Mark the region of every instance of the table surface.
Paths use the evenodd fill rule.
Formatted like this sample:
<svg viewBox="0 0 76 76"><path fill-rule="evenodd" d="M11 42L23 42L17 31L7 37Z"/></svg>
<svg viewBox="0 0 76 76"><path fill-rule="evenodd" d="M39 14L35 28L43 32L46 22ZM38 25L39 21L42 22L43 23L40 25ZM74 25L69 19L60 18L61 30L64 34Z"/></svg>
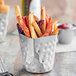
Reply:
<svg viewBox="0 0 76 76"><path fill-rule="evenodd" d="M27 73L24 69L23 71L22 60L21 51L19 42L19 38L18 35L16 35L10 34L12 35L8 35L5 42L4 43L0 43L0 54L2 57L4 61L4 62L7 66L8 71L12 73L16 76L28 76L35 75L44 76L42 75L47 76L76 76L76 52L71 52L61 53L57 52L55 58L55 63L54 68L51 72L44 74L33 74Z"/></svg>

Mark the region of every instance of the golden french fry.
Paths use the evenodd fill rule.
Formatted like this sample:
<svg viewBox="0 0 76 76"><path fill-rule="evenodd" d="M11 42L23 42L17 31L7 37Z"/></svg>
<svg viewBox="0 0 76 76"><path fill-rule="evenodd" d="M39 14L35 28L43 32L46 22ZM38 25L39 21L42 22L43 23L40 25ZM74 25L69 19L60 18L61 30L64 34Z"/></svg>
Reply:
<svg viewBox="0 0 76 76"><path fill-rule="evenodd" d="M32 27L33 20L34 22L33 15L32 13L29 13L29 26L31 34L32 39L33 38L37 38L37 36L33 26Z"/></svg>
<svg viewBox="0 0 76 76"><path fill-rule="evenodd" d="M37 23L35 21L31 24L33 24L34 28L36 31L39 37L43 36L42 35L42 33Z"/></svg>
<svg viewBox="0 0 76 76"><path fill-rule="evenodd" d="M16 5L15 8L16 17L20 16L21 18L21 14L19 5ZM17 20L17 22L18 22L18 21Z"/></svg>
<svg viewBox="0 0 76 76"><path fill-rule="evenodd" d="M57 25L55 23L54 28L54 32L57 28Z"/></svg>
<svg viewBox="0 0 76 76"><path fill-rule="evenodd" d="M46 17L45 19L46 15L45 8L43 5L41 8L41 20L44 20L44 22L42 26L42 32L44 33L46 29L46 19L45 21Z"/></svg>
<svg viewBox="0 0 76 76"><path fill-rule="evenodd" d="M53 35L57 35L59 31L58 27L52 34Z"/></svg>
<svg viewBox="0 0 76 76"><path fill-rule="evenodd" d="M38 22L39 22L39 20L37 16L34 16L34 20Z"/></svg>
<svg viewBox="0 0 76 76"><path fill-rule="evenodd" d="M10 8L8 5L0 5L0 13L8 13Z"/></svg>
<svg viewBox="0 0 76 76"><path fill-rule="evenodd" d="M52 24L56 25L59 20L58 18L52 22L54 23Z"/></svg>
<svg viewBox="0 0 76 76"><path fill-rule="evenodd" d="M29 15L29 25L32 25L33 21L34 23L33 13L30 12Z"/></svg>
<svg viewBox="0 0 76 76"><path fill-rule="evenodd" d="M58 17L57 19L53 21L54 32L57 28L57 22L59 21Z"/></svg>
<svg viewBox="0 0 76 76"><path fill-rule="evenodd" d="M33 26L29 26L31 34L31 38L35 39L36 37L37 39L37 35L36 34Z"/></svg>
<svg viewBox="0 0 76 76"><path fill-rule="evenodd" d="M44 20L45 20L45 7L43 5L41 8L41 19Z"/></svg>
<svg viewBox="0 0 76 76"><path fill-rule="evenodd" d="M4 3L5 5L4 0L0 0L0 5L4 5Z"/></svg>
<svg viewBox="0 0 76 76"><path fill-rule="evenodd" d="M18 16L22 16L21 15L20 9L18 5L16 5L15 8L16 17Z"/></svg>

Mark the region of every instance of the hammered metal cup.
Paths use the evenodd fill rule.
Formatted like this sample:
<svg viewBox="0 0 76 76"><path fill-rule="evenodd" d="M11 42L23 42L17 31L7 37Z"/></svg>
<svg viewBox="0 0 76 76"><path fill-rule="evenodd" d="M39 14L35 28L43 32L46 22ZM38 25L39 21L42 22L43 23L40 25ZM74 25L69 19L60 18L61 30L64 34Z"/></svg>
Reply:
<svg viewBox="0 0 76 76"><path fill-rule="evenodd" d="M3 42L5 40L7 32L8 22L8 14L0 14L0 42Z"/></svg>
<svg viewBox="0 0 76 76"><path fill-rule="evenodd" d="M38 38L36 39L32 39L25 36L21 34L19 34L20 40L21 50L22 52L23 64L25 67L26 71L33 73L44 73L48 72L52 70L54 65L55 50L56 47L57 37L56 35L45 37Z"/></svg>
<svg viewBox="0 0 76 76"><path fill-rule="evenodd" d="M6 66L3 61L2 57L0 55L0 76L13 76L13 74L9 73L6 67Z"/></svg>

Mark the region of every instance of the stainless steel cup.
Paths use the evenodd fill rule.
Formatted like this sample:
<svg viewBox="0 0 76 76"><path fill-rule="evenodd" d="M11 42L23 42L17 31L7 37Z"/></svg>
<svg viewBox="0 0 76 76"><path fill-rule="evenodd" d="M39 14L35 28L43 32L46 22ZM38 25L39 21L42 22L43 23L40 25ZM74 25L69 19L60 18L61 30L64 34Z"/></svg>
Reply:
<svg viewBox="0 0 76 76"><path fill-rule="evenodd" d="M9 73L6 67L6 66L3 61L2 57L0 55L0 76L13 76L13 74Z"/></svg>
<svg viewBox="0 0 76 76"><path fill-rule="evenodd" d="M68 24L68 25L72 25L73 26L69 29L59 29L59 33L58 37L59 43L64 44L68 44L72 43L73 39L75 35L76 26L72 24Z"/></svg>
<svg viewBox="0 0 76 76"><path fill-rule="evenodd" d="M7 32L8 22L8 14L0 14L0 42L3 42L5 40Z"/></svg>
<svg viewBox="0 0 76 76"><path fill-rule="evenodd" d="M59 34L58 39L59 37L59 43L65 44L69 44L73 41L74 35L74 34L73 30L69 29L64 30L66 29L61 29L60 31L59 29Z"/></svg>
<svg viewBox="0 0 76 76"><path fill-rule="evenodd" d="M32 39L25 36L21 34L19 34L20 40L21 50L22 52L23 64L26 70L27 71L33 73L44 73L48 72L52 70L54 65L55 50L56 47L57 37L56 35L45 37L38 38L36 39Z"/></svg>
<svg viewBox="0 0 76 76"><path fill-rule="evenodd" d="M65 23L70 26L70 29L59 29L58 40L59 43L64 44L71 44L73 41L74 36L75 38L76 31L75 33L76 29L76 25L75 24L71 24ZM57 26L64 24L62 23L58 23Z"/></svg>

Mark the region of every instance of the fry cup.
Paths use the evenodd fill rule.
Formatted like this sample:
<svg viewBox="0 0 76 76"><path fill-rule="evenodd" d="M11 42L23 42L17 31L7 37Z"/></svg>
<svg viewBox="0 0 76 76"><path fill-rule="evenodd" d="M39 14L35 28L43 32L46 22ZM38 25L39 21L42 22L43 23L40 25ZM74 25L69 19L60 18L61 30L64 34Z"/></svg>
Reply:
<svg viewBox="0 0 76 76"><path fill-rule="evenodd" d="M1 13L0 14L0 42L6 41L5 40L7 32L8 22L8 13L3 13L5 14Z"/></svg>
<svg viewBox="0 0 76 76"><path fill-rule="evenodd" d="M48 72L52 70L54 65L55 51L57 39L57 35L48 36L46 37L42 37L34 39L29 38L24 35L20 32L20 31L19 29L19 33L20 43L21 49L23 61L23 64L26 70L27 71L33 73L44 73Z"/></svg>

